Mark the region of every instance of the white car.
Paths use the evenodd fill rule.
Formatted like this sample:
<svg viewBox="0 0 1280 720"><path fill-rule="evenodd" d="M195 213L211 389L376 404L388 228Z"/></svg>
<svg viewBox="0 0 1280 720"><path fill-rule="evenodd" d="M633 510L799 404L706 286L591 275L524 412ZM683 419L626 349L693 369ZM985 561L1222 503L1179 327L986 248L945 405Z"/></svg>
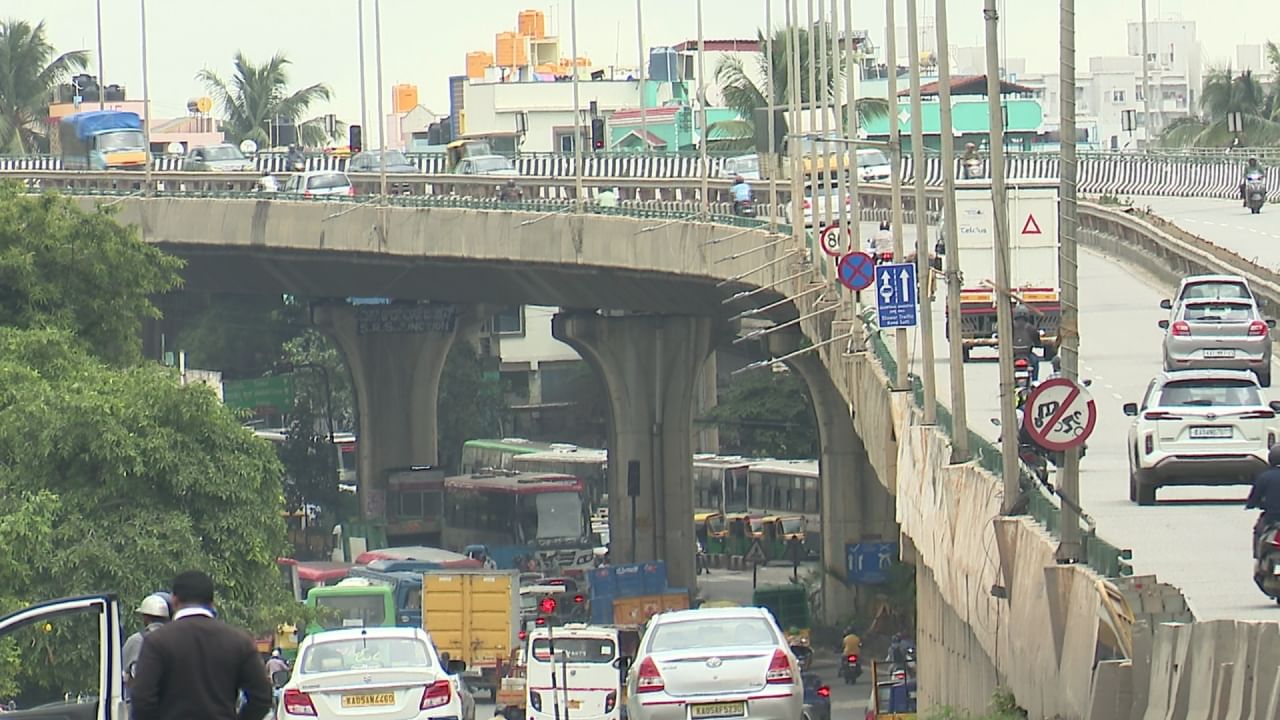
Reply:
<svg viewBox="0 0 1280 720"><path fill-rule="evenodd" d="M755 154L750 154L726 158L722 163L721 176L730 179L739 176L748 181L761 179L759 160L759 156Z"/></svg>
<svg viewBox="0 0 1280 720"><path fill-rule="evenodd" d="M1255 474L1267 467L1268 450L1280 436L1280 424L1276 416L1280 402L1267 402L1253 373L1245 370L1204 369L1163 372L1150 382L1141 403L1125 403L1124 414L1134 417L1129 432L1130 500L1142 505L1153 505L1157 489L1164 485L1223 485L1250 484Z"/></svg>
<svg viewBox="0 0 1280 720"><path fill-rule="evenodd" d="M283 189L282 193L306 197L339 196L352 197L356 195L355 189L346 173L337 171L310 171L296 173L290 176Z"/></svg>
<svg viewBox="0 0 1280 720"><path fill-rule="evenodd" d="M862 182L877 183L886 183L890 181L892 172L892 164L887 155L881 150L873 148L862 148L857 150L857 160L859 172L859 178Z"/></svg>
<svg viewBox="0 0 1280 720"><path fill-rule="evenodd" d="M419 628L378 627L331 630L308 635L300 645L292 675L282 687L276 717L280 720L335 720L349 718L364 720L474 720L474 705L466 702L466 689L458 676L465 667L460 661L443 663L427 633Z"/></svg>

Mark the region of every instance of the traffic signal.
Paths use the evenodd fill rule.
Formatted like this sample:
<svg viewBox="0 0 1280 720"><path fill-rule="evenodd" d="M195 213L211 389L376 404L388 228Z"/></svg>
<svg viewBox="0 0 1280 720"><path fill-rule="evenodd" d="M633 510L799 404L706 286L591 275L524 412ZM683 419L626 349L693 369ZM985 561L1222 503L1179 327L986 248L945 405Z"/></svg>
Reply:
<svg viewBox="0 0 1280 720"><path fill-rule="evenodd" d="M351 153L354 154L361 152L363 147L362 142L362 127L357 124L349 125L349 145Z"/></svg>
<svg viewBox="0 0 1280 720"><path fill-rule="evenodd" d="M591 128L592 146L594 150L603 150L605 147L605 123L603 118L593 118L591 122Z"/></svg>
<svg viewBox="0 0 1280 720"><path fill-rule="evenodd" d="M558 604L555 598L549 596L541 598L539 605L540 612L545 615L552 615L555 613Z"/></svg>

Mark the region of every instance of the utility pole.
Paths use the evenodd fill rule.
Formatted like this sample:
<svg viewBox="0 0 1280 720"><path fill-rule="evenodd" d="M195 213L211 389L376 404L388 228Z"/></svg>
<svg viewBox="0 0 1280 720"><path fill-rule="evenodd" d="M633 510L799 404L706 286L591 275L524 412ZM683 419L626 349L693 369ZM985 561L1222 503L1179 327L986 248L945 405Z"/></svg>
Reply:
<svg viewBox="0 0 1280 720"><path fill-rule="evenodd" d="M147 42L146 9L146 0L139 0L140 10L141 51L144 108L143 129L145 150L144 155L145 166L144 187L144 195L150 197L153 193L152 176L154 161L151 152L151 111L149 89L149 76ZM99 91L102 92L101 78L99 80Z"/></svg>
<svg viewBox="0 0 1280 720"><path fill-rule="evenodd" d="M912 136L914 204L916 225L916 262L918 286L919 318L923 388L923 425L936 424L936 386L932 324L932 305L928 290L930 274L932 270L929 260L928 223L924 180L927 158L924 150L919 59L919 39L916 0L907 0L908 41ZM900 358L899 364L903 364L906 358Z"/></svg>
<svg viewBox="0 0 1280 720"><path fill-rule="evenodd" d="M767 133L769 140L769 150L764 159L768 165L769 199L769 207L768 216L770 233L776 233L778 225L777 210L777 175L781 164L775 143L776 133L775 107L780 104L776 86L774 67L774 55L775 51L772 4L772 0L765 0L766 32L766 48L767 124Z"/></svg>
<svg viewBox="0 0 1280 720"><path fill-rule="evenodd" d="M1010 513L1020 495L1018 444L1019 429L1017 425L1013 391L1012 314L1010 287L1009 227L1005 181L1005 168L1003 142L1003 120L999 52L999 19L996 0L984 0L987 78L987 88L989 107L989 142L995 249L995 273L997 317L997 338L999 357L999 376L1004 496L1002 513Z"/></svg>
<svg viewBox="0 0 1280 720"><path fill-rule="evenodd" d="M648 145L647 105L646 98L647 93L646 70L647 62L643 30L642 0L636 0L637 43L638 47L638 58L639 66L638 71L640 95L640 122L642 141L646 147L645 155L651 154Z"/></svg>
<svg viewBox="0 0 1280 720"><path fill-rule="evenodd" d="M1061 149L1059 223L1060 238L1059 259L1061 283L1059 345L1063 376L1073 381L1078 380L1079 335L1078 323L1077 192L1077 171L1075 99L1075 65L1076 61L1074 0L1060 0L1060 27ZM1064 465L1059 471L1059 492L1062 499L1062 514L1061 543L1057 552L1058 561L1064 563L1078 563L1082 556L1079 503L1079 449L1073 448L1064 451Z"/></svg>
<svg viewBox="0 0 1280 720"><path fill-rule="evenodd" d="M380 0L374 0L374 9L376 68L376 81L378 124L378 131L380 163L379 167L380 177L380 191L381 201L385 203L388 196L388 183L386 163L387 159L387 145L388 137L386 116L384 112L383 97L384 93L383 64L381 37L381 23ZM384 221L382 231L386 232L386 225Z"/></svg>
<svg viewBox="0 0 1280 720"><path fill-rule="evenodd" d="M950 86L948 20L945 0L936 0L936 36L940 113L941 157L944 174L943 202L944 206L943 232L947 293L946 303L947 315L955 325L948 334L951 406L953 421L953 462L966 462L969 458L969 438L962 336L959 328L961 315L960 292L960 273L958 253L958 229L955 194L956 178L955 149Z"/></svg>
<svg viewBox="0 0 1280 720"><path fill-rule="evenodd" d="M574 210L578 213L583 212L584 202L583 171L583 153L582 149L583 135L580 99L577 34L576 0L571 1L571 52L573 56L571 63L572 71L572 93L574 117L574 145L575 189Z"/></svg>
<svg viewBox="0 0 1280 720"><path fill-rule="evenodd" d="M797 134L801 132L802 116L799 33L799 0L787 0L786 5L788 28L788 61L787 84L789 109L787 149L791 190L791 222L795 247L803 247L806 233L804 211L800 204L803 197L803 160L801 143L796 141Z"/></svg>
<svg viewBox="0 0 1280 720"><path fill-rule="evenodd" d="M894 262L902 262L904 255L902 228L903 223L901 170L902 166L900 125L898 117L898 98L895 7L897 0L886 0L886 66L888 70L889 122L890 131L889 152L892 167L891 180L891 227L894 249ZM897 371L893 386L897 390L910 390L908 360L909 356L906 329L898 328L895 332L895 356L897 360Z"/></svg>
<svg viewBox="0 0 1280 720"><path fill-rule="evenodd" d="M1144 136L1144 148L1149 147L1154 136L1155 126L1150 107L1150 99L1148 31L1147 0L1141 0L1141 40L1142 48L1143 88ZM1074 105L1074 96L1072 100Z"/></svg>
<svg viewBox="0 0 1280 720"><path fill-rule="evenodd" d="M96 0L96 22L98 73L99 99L99 110L105 110L105 89L106 85L104 72L103 53L102 11L101 0Z"/></svg>
<svg viewBox="0 0 1280 720"><path fill-rule="evenodd" d="M697 16L698 70L699 136L699 145L701 172L700 187L700 219L706 222L709 218L709 176L710 172L707 146L709 141L705 67L705 46L703 24L703 0L697 0L696 5Z"/></svg>
<svg viewBox="0 0 1280 720"><path fill-rule="evenodd" d="M362 143L364 135L367 131L367 98L364 39L365 35L364 26L364 0L358 0L357 7L358 59L360 90L360 116L359 123L361 127Z"/></svg>

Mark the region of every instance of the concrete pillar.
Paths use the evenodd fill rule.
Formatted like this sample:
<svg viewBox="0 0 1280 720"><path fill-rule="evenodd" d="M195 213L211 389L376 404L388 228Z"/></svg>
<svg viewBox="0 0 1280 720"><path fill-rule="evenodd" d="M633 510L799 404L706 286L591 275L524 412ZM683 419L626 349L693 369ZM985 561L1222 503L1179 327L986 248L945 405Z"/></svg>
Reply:
<svg viewBox="0 0 1280 720"><path fill-rule="evenodd" d="M696 388L694 418L704 417L718 403L718 378L717 355L713 352L703 365ZM704 453L718 453L720 447L718 426L712 424L696 425L693 439L695 452Z"/></svg>
<svg viewBox="0 0 1280 720"><path fill-rule="evenodd" d="M786 363L806 382L815 412L820 444L822 563L823 570L822 595L822 621L833 624L852 616L860 603L868 603L874 596L874 588L860 594L858 587L847 583L846 545L863 541L897 542L894 499L877 479L863 442L854 429L852 409L833 382L829 370L817 352L797 356ZM769 337L769 350L775 358L798 350L799 334L777 333Z"/></svg>
<svg viewBox="0 0 1280 720"><path fill-rule="evenodd" d="M665 559L671 586L695 588L692 473L692 430L693 400L700 370L714 347L712 319L680 316L602 316L592 313L561 312L553 320L553 336L574 348L602 379L609 399L608 468L609 475L611 556L616 563ZM639 462L639 492L633 513L628 490L629 463Z"/></svg>
<svg viewBox="0 0 1280 720"><path fill-rule="evenodd" d="M382 305L355 306L334 303L312 306L312 323L333 338L342 353L351 376L356 404L361 513L364 520L386 519L386 470L413 465L432 465L438 462L437 405L440 375L455 338L471 338L480 325L481 311L478 307L455 308L449 305Z"/></svg>

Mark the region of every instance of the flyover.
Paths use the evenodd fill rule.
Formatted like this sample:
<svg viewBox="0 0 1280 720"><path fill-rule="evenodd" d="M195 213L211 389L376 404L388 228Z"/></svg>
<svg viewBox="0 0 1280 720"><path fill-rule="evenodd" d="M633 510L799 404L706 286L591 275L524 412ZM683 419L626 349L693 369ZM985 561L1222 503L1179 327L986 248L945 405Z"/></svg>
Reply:
<svg viewBox="0 0 1280 720"><path fill-rule="evenodd" d="M822 428L824 516L843 503L860 505L861 516L843 530L845 540L884 528L883 504L878 517L867 517L883 488L897 499L896 516L908 541L903 555L920 566L920 635L932 643L920 659L926 700L977 708L995 685L1009 686L1034 716L1085 717L1105 702L1108 688L1141 702L1184 704L1225 685L1201 688L1188 676L1157 675L1157 671L1177 666L1191 643L1222 643L1219 637L1183 639L1164 628L1144 642L1131 624L1107 610L1115 595L1088 568L1055 566L1052 540L1031 518L998 519L999 483L975 464L950 466L943 429L921 427L910 394L889 390L883 348L872 335L865 343L850 308L840 304L823 320L799 323L806 336L782 340L819 343L852 334L853 344L831 343L793 361L813 392ZM406 257L467 267L475 254L496 271L504 264L538 267L568 263L586 276L635 273L636 283L659 282L690 302L707 302L712 325L725 314L719 300L733 291L764 287L758 306L829 282L821 264L791 266L779 259L786 250L803 250L754 230L685 221L694 208L632 211L671 215L669 220L581 216L529 209L525 215L480 202L472 209L417 209L216 199L118 199L124 221L136 221L149 239L192 254L192 274L221 247L263 263L261 292L307 280L307 273L290 272L292 262L310 268L308 257L324 253L347 254L355 262L398 264ZM1095 233L1123 236L1132 222L1107 208L1085 207L1080 214ZM1268 638L1237 629L1243 654L1257 662ZM522 286L532 302L562 303L550 294L572 290L532 283ZM664 412L621 391L612 401L615 423L628 401L650 416ZM842 571L842 548L833 541L825 551L828 577ZM793 302L778 319L810 313L815 305L812 294ZM666 309L640 291L631 299L637 311L662 313ZM1204 653L1219 663L1199 670L1219 680L1226 650ZM664 545L668 554L689 540L669 525ZM234 205L262 220L236 220L217 207ZM674 505L684 493L664 497L663 511L674 518L685 512ZM1145 657L1146 675L1112 657ZM400 213L436 215L430 223L392 217ZM678 445L678 434L669 424L660 435ZM1259 669L1255 687L1275 681ZM625 443L634 448L644 445L634 432ZM396 266L403 272L424 272L409 264ZM710 288L736 277L717 294ZM1161 681L1168 700L1153 692ZM867 205L883 201L869 192ZM1129 717L1118 712L1094 717ZM1240 672L1226 683L1244 681ZM801 270L812 274L789 280Z"/></svg>

